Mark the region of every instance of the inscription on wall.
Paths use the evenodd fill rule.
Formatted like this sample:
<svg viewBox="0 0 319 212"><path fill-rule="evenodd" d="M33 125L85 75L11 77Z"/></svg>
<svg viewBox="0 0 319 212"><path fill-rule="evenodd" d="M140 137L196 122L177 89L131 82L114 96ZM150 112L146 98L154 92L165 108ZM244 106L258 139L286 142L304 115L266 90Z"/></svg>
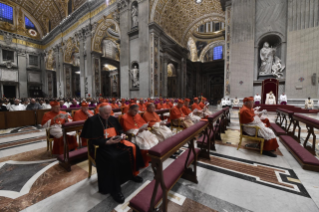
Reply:
<svg viewBox="0 0 319 212"><path fill-rule="evenodd" d="M18 82L18 71L16 70L0 70L1 74L0 76L1 81L7 81L14 82Z"/></svg>

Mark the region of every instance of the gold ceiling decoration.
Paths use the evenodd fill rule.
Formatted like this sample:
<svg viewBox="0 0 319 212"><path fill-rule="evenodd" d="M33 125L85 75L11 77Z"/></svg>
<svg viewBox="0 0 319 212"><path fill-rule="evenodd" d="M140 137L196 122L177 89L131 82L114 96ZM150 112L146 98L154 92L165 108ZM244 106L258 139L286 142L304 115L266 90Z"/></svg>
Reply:
<svg viewBox="0 0 319 212"><path fill-rule="evenodd" d="M68 3L69 1L73 1L73 10L75 10L88 0L13 0L9 1L7 0L3 0L1 1L5 3L8 2L12 2L18 5L24 9L34 17L39 23L41 27L41 29L44 33L45 35L48 31L48 17L51 23L51 30L57 26L67 15L67 11Z"/></svg>
<svg viewBox="0 0 319 212"><path fill-rule="evenodd" d="M189 38L194 29L193 28L194 25L199 26L201 22L206 22L206 19L212 18L217 21L224 21L225 12L222 9L221 5L220 0L203 0L203 3L198 4L193 0L151 0L150 4L151 6L151 10L150 21L153 21L159 24L168 35L169 35L176 41L186 47Z"/></svg>

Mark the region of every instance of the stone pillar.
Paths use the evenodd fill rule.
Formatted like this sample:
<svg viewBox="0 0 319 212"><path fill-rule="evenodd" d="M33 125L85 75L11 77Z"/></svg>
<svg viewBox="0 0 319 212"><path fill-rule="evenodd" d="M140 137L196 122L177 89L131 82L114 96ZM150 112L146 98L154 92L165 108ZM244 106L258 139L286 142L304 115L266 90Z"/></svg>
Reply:
<svg viewBox="0 0 319 212"><path fill-rule="evenodd" d="M166 84L168 83L167 74L168 58L168 56L165 52L164 57L164 64L162 70L163 68L163 81L162 79L163 83L163 97L166 98L168 97L167 88L168 85Z"/></svg>
<svg viewBox="0 0 319 212"><path fill-rule="evenodd" d="M41 76L42 82L42 92L47 95L48 95L48 79L46 70L45 61L45 55L46 54L42 53L40 55L39 53L40 61Z"/></svg>
<svg viewBox="0 0 319 212"><path fill-rule="evenodd" d="M181 76L182 74L181 79L181 98L186 98L186 89L190 89L188 88L186 88L187 81L186 83L187 67L186 60L187 59L183 58L181 60Z"/></svg>
<svg viewBox="0 0 319 212"><path fill-rule="evenodd" d="M63 64L63 75L64 77L62 78L64 83L64 97L69 98L73 97L72 96L72 86L71 82L72 78L72 68L70 64Z"/></svg>
<svg viewBox="0 0 319 212"><path fill-rule="evenodd" d="M102 93L101 90L101 62L100 60L101 54L97 53L92 53L92 66L93 64L92 73L93 83L92 90L93 96L99 97L98 96Z"/></svg>
<svg viewBox="0 0 319 212"><path fill-rule="evenodd" d="M18 64L19 82L19 98L24 98L28 97L28 91L27 82L28 80L26 67L27 67L26 55L26 51L23 49L18 49Z"/></svg>
<svg viewBox="0 0 319 212"><path fill-rule="evenodd" d="M86 80L85 61L84 54L85 56L85 37L82 30L79 30L76 34L76 36L79 42L80 60L80 86L81 98L85 98L88 93L87 94L86 84L85 86Z"/></svg>
<svg viewBox="0 0 319 212"><path fill-rule="evenodd" d="M83 29L84 33L85 39L86 63L85 70L86 82L85 82L87 85L87 92L89 95L90 93L92 97L97 97L95 92L94 94L93 92L94 78L94 74L93 69L94 71L94 65L92 61L92 56L91 52L92 40L91 25L88 25Z"/></svg>
<svg viewBox="0 0 319 212"><path fill-rule="evenodd" d="M231 43L231 1L228 1L226 5L225 22L225 43L224 50L225 54L223 55L225 56L224 61L225 62L224 69L224 95L222 96L229 96L230 94L230 70L230 61Z"/></svg>

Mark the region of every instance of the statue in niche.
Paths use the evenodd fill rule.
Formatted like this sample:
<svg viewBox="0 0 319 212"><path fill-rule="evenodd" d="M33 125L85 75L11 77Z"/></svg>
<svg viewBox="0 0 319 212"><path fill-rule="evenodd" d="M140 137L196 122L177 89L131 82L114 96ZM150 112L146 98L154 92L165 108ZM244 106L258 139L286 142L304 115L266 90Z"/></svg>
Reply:
<svg viewBox="0 0 319 212"><path fill-rule="evenodd" d="M265 42L262 49L261 48L260 55L261 61L261 65L259 69L259 75L261 76L268 75L272 75L276 77L277 78L282 78L283 76L283 72L285 68L285 66L282 62L279 57L275 56L276 51L276 47L269 47L269 43L267 42Z"/></svg>
<svg viewBox="0 0 319 212"><path fill-rule="evenodd" d="M73 66L79 67L80 65L80 57L79 53L74 53L72 56L72 62Z"/></svg>
<svg viewBox="0 0 319 212"><path fill-rule="evenodd" d="M136 5L133 5L132 8L131 12L132 22L132 28L139 26L138 25L138 11Z"/></svg>
<svg viewBox="0 0 319 212"><path fill-rule="evenodd" d="M271 71L273 63L273 60L276 50L275 48L269 47L269 43L267 42L265 42L262 49L261 48L260 55L261 61L261 65L259 69L259 74L262 75L271 75Z"/></svg>
<svg viewBox="0 0 319 212"><path fill-rule="evenodd" d="M134 68L130 70L130 74L132 82L132 87L135 88L139 88L139 80L138 78L139 74L139 70L135 64L134 67Z"/></svg>

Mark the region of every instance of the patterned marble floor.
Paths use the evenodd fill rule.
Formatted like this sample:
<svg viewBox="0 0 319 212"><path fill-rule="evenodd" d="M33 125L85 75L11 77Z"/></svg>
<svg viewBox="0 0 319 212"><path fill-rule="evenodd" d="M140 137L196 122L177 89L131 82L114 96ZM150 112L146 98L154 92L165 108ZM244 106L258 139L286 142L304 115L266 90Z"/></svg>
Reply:
<svg viewBox="0 0 319 212"><path fill-rule="evenodd" d="M195 184L183 179L179 180L169 194L169 211L211 211L236 212L256 211L319 212L319 173L303 170L298 163L279 141L279 149L276 153L279 157L273 158L261 155L257 150L244 148L244 144L238 151L239 133L238 110L231 110L231 123L226 132L222 136L222 140L217 142L215 151L211 151L211 160L199 159L197 174L199 183ZM66 172L46 151L45 140L33 143L27 143L21 146L0 150L0 211L46 212L83 211L97 212L102 211L131 211L127 205L130 199L153 179L152 169L149 167L142 170L140 175L144 178L144 182L138 183L128 182L122 185L122 190L126 200L124 204L119 205L108 195L98 194L96 170L94 168L92 178L87 180L88 170L88 162L84 161L72 166L72 172ZM268 113L269 121L274 121L275 113ZM302 139L306 137L305 126L301 126L303 130L301 134ZM164 169L174 160L169 158L164 164ZM18 136L16 140L23 140L23 134ZM314 118L319 118L315 115L305 114ZM243 143L249 143L246 139Z"/></svg>

